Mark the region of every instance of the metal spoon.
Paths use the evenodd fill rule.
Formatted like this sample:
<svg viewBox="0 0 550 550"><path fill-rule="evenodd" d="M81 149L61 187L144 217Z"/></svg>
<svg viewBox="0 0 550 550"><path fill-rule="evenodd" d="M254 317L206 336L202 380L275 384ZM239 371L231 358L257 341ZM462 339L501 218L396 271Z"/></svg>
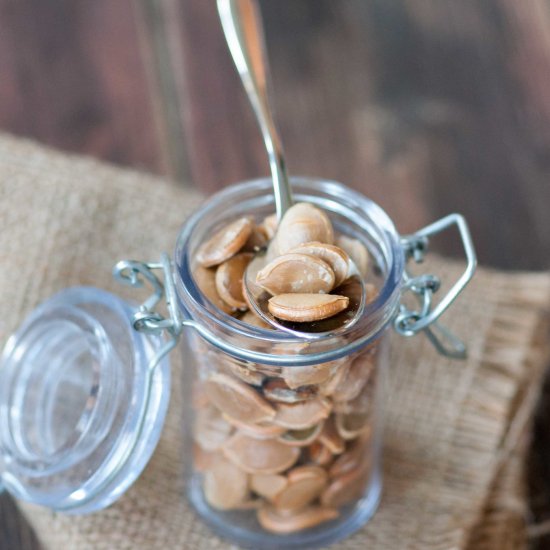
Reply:
<svg viewBox="0 0 550 550"><path fill-rule="evenodd" d="M264 44L261 26L261 20L255 0L217 0L218 11L228 46L258 121L268 156L272 178L277 216L279 221L293 204L293 200L287 173L281 141L272 117L268 96L267 84L268 68L264 53ZM270 295L255 283L257 273L266 264L265 255L257 254L247 269L244 276L244 289L253 308L260 317L275 328L303 338L315 339L337 334L347 329L358 320L364 310L366 298L365 285L355 265L350 261L349 271L350 277L332 293L349 296L350 304L346 311L327 319L311 323L291 323L277 319L268 311L267 305Z"/></svg>
<svg viewBox="0 0 550 550"><path fill-rule="evenodd" d="M268 96L267 84L268 70L264 55L264 43L261 26L261 20L255 0L218 0L218 9L223 29L229 49L244 86L260 127L268 155L273 184L277 216L280 221L284 214L294 203L287 173L282 144L271 113Z"/></svg>

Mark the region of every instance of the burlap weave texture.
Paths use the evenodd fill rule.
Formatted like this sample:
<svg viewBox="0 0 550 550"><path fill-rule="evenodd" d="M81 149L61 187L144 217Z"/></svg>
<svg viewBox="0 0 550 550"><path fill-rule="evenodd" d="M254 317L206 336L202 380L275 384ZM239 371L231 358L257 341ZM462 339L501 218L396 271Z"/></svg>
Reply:
<svg viewBox="0 0 550 550"><path fill-rule="evenodd" d="M423 336L406 340L394 335L387 389L383 502L374 519L360 532L334 547L344 549L383 549L520 548L524 545L520 474L527 430L547 352L541 333L544 328L543 310L550 298L550 278L545 274L504 274L482 269L444 322L468 342L470 351L467 362L452 361L439 356ZM1 311L0 344L34 306L59 289L74 285L92 285L125 294L111 279L110 270L119 258L156 260L163 249L171 252L181 221L199 204L201 197L193 192L179 190L154 177L112 168L86 159L67 157L20 140L0 137L0 288L9 289L0 296ZM21 506L47 549L67 548L77 550L204 549L227 548L227 544L211 534L185 503L181 478L181 404L175 383L169 416L157 451L141 478L115 505L102 512L83 517L68 517L29 505ZM461 266L435 259L429 266L448 281L457 277ZM174 361L175 379L179 380L177 369L186 367Z"/></svg>

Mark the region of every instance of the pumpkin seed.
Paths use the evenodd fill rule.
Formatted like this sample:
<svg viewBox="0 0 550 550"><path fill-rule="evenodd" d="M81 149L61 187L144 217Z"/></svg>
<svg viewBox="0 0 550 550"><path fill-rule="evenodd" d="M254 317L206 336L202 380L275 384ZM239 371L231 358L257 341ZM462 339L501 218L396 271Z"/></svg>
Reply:
<svg viewBox="0 0 550 550"><path fill-rule="evenodd" d="M275 238L276 244L276 248L279 254L283 254L301 244L309 242L320 242L333 244L334 238L334 234L332 225L326 213L311 204L305 203L298 203L289 208L280 222Z"/></svg>
<svg viewBox="0 0 550 550"><path fill-rule="evenodd" d="M290 514L284 512L270 505L268 505L258 510L257 517L260 524L265 530L279 534L288 534L317 526L322 523L336 519L339 515L337 509L320 506L311 506L300 511Z"/></svg>
<svg viewBox="0 0 550 550"><path fill-rule="evenodd" d="M278 441L287 445L299 447L304 447L309 445L315 441L319 435L323 427L323 423L322 422L310 428L298 430L289 430L279 436Z"/></svg>
<svg viewBox="0 0 550 550"><path fill-rule="evenodd" d="M275 415L275 409L253 389L249 386L223 373L217 373L209 377L205 382L205 390L210 400L220 411L237 420L249 423L255 423L272 419Z"/></svg>
<svg viewBox="0 0 550 550"><path fill-rule="evenodd" d="M302 430L310 428L314 426L329 416L331 409L331 403L323 397L310 400L294 404L280 403L276 405L276 414L273 419L273 423L292 430Z"/></svg>
<svg viewBox="0 0 550 550"><path fill-rule="evenodd" d="M225 421L215 407L208 406L197 409L194 426L194 439L201 448L206 451L217 451L229 437L233 430L230 424Z"/></svg>
<svg viewBox="0 0 550 550"><path fill-rule="evenodd" d="M345 449L345 442L335 427L334 418L332 415L325 423L322 431L319 437L319 442L321 443L330 450L332 454L341 454Z"/></svg>
<svg viewBox="0 0 550 550"><path fill-rule="evenodd" d="M217 267L215 278L216 287L218 294L229 306L242 310L248 307L243 295L243 276L246 268L250 262L253 256L251 253L239 253Z"/></svg>
<svg viewBox="0 0 550 550"><path fill-rule="evenodd" d="M368 452L370 443L370 438L368 433L360 436L350 444L348 444L348 448L344 453L339 456L329 469L329 473L330 477L338 477L342 475L358 468L363 461L369 460Z"/></svg>
<svg viewBox="0 0 550 550"><path fill-rule="evenodd" d="M265 376L247 366L238 364L236 361L222 355L219 358L218 368L223 372L229 373L234 376L247 383L256 386L262 386Z"/></svg>
<svg viewBox="0 0 550 550"><path fill-rule="evenodd" d="M273 502L276 507L280 509L291 510L299 510L312 503L323 491L327 484L328 476L324 469L317 466L308 465L295 468L288 473L288 483L286 487L273 498Z"/></svg>
<svg viewBox="0 0 550 550"><path fill-rule="evenodd" d="M283 367L281 370L281 375L290 389L295 389L301 386L312 385L320 385L327 381L333 374L340 363L340 360L309 366L299 366Z"/></svg>
<svg viewBox="0 0 550 550"><path fill-rule="evenodd" d="M218 265L230 258L242 249L251 235L253 227L253 221L247 217L242 217L225 226L214 234L209 240L201 245L196 254L196 258L200 265L206 267L210 267Z"/></svg>
<svg viewBox="0 0 550 550"><path fill-rule="evenodd" d="M278 437L285 433L285 428L268 422L250 423L239 421L224 414L223 417L228 423L237 428L243 433L257 439L273 439Z"/></svg>
<svg viewBox="0 0 550 550"><path fill-rule="evenodd" d="M247 499L249 491L248 475L229 461L219 455L210 469L204 473L204 480L203 484L205 499L212 506L218 509L226 510L235 508Z"/></svg>
<svg viewBox="0 0 550 550"><path fill-rule="evenodd" d="M295 403L308 400L314 397L317 393L315 388L311 386L305 386L294 389L289 388L285 380L278 378L271 378L263 385L263 393L270 401L274 401L288 403Z"/></svg>
<svg viewBox="0 0 550 550"><path fill-rule="evenodd" d="M288 469L298 460L300 453L300 449L282 444L275 439L262 440L253 438L243 433L237 432L227 441L222 450L225 456L238 467L246 472L253 474L276 474Z"/></svg>
<svg viewBox="0 0 550 550"><path fill-rule="evenodd" d="M260 225L260 226L264 231L266 235L267 239L271 240L275 235L277 230L278 224L278 220L277 215L275 212L274 214L267 216Z"/></svg>
<svg viewBox="0 0 550 550"><path fill-rule="evenodd" d="M216 452L208 452L201 448L196 442L193 446L193 461L194 469L199 472L203 472L212 468L217 456Z"/></svg>
<svg viewBox="0 0 550 550"><path fill-rule="evenodd" d="M326 466L330 465L334 457L331 451L324 445L318 441L313 442L308 449L308 454L311 461L320 466L326 467Z"/></svg>
<svg viewBox="0 0 550 550"><path fill-rule="evenodd" d="M276 258L257 273L256 283L273 295L289 293L329 293L335 285L335 276L334 272L328 263L321 259L307 254L295 253L288 253Z"/></svg>
<svg viewBox="0 0 550 550"><path fill-rule="evenodd" d="M362 497L365 493L366 485L370 475L370 470L368 462L364 461L360 466L352 470L333 479L321 496L320 502L325 506L338 508L344 505Z"/></svg>
<svg viewBox="0 0 550 550"><path fill-rule="evenodd" d="M248 311L241 316L240 320L245 323L254 326L264 329L272 330L272 326L267 323L257 315L251 311Z"/></svg>
<svg viewBox="0 0 550 550"><path fill-rule="evenodd" d="M344 375L333 392L332 397L335 401L350 401L356 398L361 392L368 380L375 366L371 357L360 355L351 362L350 368L346 369Z"/></svg>
<svg viewBox="0 0 550 550"><path fill-rule="evenodd" d="M337 413L335 416L335 423L337 431L344 440L349 440L354 439L361 434L369 432L372 427L369 421L370 415L367 413Z"/></svg>
<svg viewBox="0 0 550 550"><path fill-rule="evenodd" d="M349 298L344 296L325 294L296 294L289 293L271 297L268 302L268 308L271 314L280 319L295 322L313 322L331 317L347 309L349 302Z"/></svg>
<svg viewBox="0 0 550 550"><path fill-rule="evenodd" d="M271 500L283 490L287 486L288 482L287 477L283 475L271 474L266 475L264 474L253 474L250 478L250 483L252 491L265 498Z"/></svg>
<svg viewBox="0 0 550 550"><path fill-rule="evenodd" d="M197 265L193 273L194 280L202 294L217 308L222 311L229 314L236 310L223 300L221 298L218 292L216 282L216 275L215 270Z"/></svg>
<svg viewBox="0 0 550 550"><path fill-rule="evenodd" d="M332 269L335 276L334 287L338 286L348 277L349 267L349 262L350 258L346 252L337 246L319 242L311 242L307 243L303 243L289 252L294 253L298 253L305 254L319 258L328 264Z"/></svg>
<svg viewBox="0 0 550 550"><path fill-rule="evenodd" d="M369 264L369 253L365 245L360 240L343 235L340 235L336 241L337 245L349 255L355 264L360 274L365 278L367 277Z"/></svg>

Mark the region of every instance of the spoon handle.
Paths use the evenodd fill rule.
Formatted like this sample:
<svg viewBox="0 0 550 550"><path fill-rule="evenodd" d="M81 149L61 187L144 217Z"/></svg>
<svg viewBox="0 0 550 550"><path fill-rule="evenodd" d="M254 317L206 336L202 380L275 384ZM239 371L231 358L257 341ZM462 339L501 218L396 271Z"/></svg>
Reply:
<svg viewBox="0 0 550 550"><path fill-rule="evenodd" d="M278 219L282 218L287 209L293 204L293 200L286 169L282 144L272 117L268 97L267 82L268 70L267 63L264 53L264 42L262 33L260 16L255 0L217 0L218 9L224 33L232 56L258 121L268 155L273 182L276 210Z"/></svg>

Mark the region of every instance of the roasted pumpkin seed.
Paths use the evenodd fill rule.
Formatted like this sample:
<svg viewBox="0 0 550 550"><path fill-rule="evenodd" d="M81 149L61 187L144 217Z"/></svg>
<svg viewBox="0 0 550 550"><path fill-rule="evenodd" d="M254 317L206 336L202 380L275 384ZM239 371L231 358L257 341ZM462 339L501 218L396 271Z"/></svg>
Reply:
<svg viewBox="0 0 550 550"><path fill-rule="evenodd" d="M288 253L276 258L257 273L256 283L273 295L289 293L329 293L335 285L335 276L334 272L328 263L317 257L298 253Z"/></svg>
<svg viewBox="0 0 550 550"><path fill-rule="evenodd" d="M221 373L217 373L210 376L204 383L206 392L210 400L220 411L237 420L249 423L255 423L272 419L275 415L275 409L253 389L249 386L237 380L226 374Z"/></svg>
<svg viewBox="0 0 550 550"><path fill-rule="evenodd" d="M283 320L295 322L313 322L331 317L347 309L349 302L349 298L345 296L325 294L295 294L290 293L274 296L268 300L268 308L271 314L275 317Z"/></svg>
<svg viewBox="0 0 550 550"><path fill-rule="evenodd" d="M334 234L332 225L326 213L313 205L308 203L298 203L288 209L279 224L275 238L276 244L276 248L279 254L284 254L299 245L308 242L320 242L333 244L334 238Z"/></svg>
<svg viewBox="0 0 550 550"><path fill-rule="evenodd" d="M328 477L326 471L322 468L318 466L307 465L296 467L288 473L288 483L286 487L273 498L274 505L279 509L292 510L299 510L312 503L323 491L327 484Z"/></svg>
<svg viewBox="0 0 550 550"><path fill-rule="evenodd" d="M237 507L247 499L249 491L248 475L239 468L219 455L210 468L204 474L204 481L203 485L205 498L208 503L215 508L224 510L233 509Z"/></svg>
<svg viewBox="0 0 550 550"><path fill-rule="evenodd" d="M300 453L300 449L296 447L287 446L273 439L263 440L253 438L245 434L237 432L227 441L222 450L225 456L241 469L246 472L253 474L276 474L288 469L298 460Z"/></svg>
<svg viewBox="0 0 550 550"><path fill-rule="evenodd" d="M348 276L350 259L347 253L339 247L334 245L318 242L311 242L307 243L303 243L289 252L294 253L298 253L305 254L319 258L328 264L332 269L335 276L334 287L339 286Z"/></svg>
<svg viewBox="0 0 550 550"><path fill-rule="evenodd" d="M239 253L218 266L215 276L216 289L220 298L233 308L244 310L248 307L243 295L243 276L246 268L253 257L251 253Z"/></svg>
<svg viewBox="0 0 550 550"><path fill-rule="evenodd" d="M292 430L302 430L310 428L314 426L328 417L331 411L331 402L324 398L319 397L314 399L294 404L280 403L276 405L276 414L272 421L276 424Z"/></svg>
<svg viewBox="0 0 550 550"><path fill-rule="evenodd" d="M347 253L355 264L360 274L365 278L367 277L369 265L369 254L367 248L360 240L343 235L338 237L336 241L337 245Z"/></svg>
<svg viewBox="0 0 550 550"><path fill-rule="evenodd" d="M242 217L225 226L214 234L209 240L201 245L197 251L196 258L200 265L206 267L210 267L218 265L227 260L240 251L244 246L252 233L253 225L252 219L247 217Z"/></svg>
<svg viewBox="0 0 550 550"><path fill-rule="evenodd" d="M235 309L224 301L221 298L218 292L215 279L216 277L215 270L201 266L197 266L193 272L193 276L198 288L205 297L218 309L229 314L235 311Z"/></svg>
<svg viewBox="0 0 550 550"><path fill-rule="evenodd" d="M340 514L337 509L320 506L311 506L299 511L290 514L280 510L273 506L268 505L259 509L257 515L260 524L265 530L279 534L287 534L314 527L325 522L336 519Z"/></svg>
<svg viewBox="0 0 550 550"><path fill-rule="evenodd" d="M250 483L252 491L265 498L271 500L279 494L288 484L287 476L275 474L254 474L250 476Z"/></svg>

